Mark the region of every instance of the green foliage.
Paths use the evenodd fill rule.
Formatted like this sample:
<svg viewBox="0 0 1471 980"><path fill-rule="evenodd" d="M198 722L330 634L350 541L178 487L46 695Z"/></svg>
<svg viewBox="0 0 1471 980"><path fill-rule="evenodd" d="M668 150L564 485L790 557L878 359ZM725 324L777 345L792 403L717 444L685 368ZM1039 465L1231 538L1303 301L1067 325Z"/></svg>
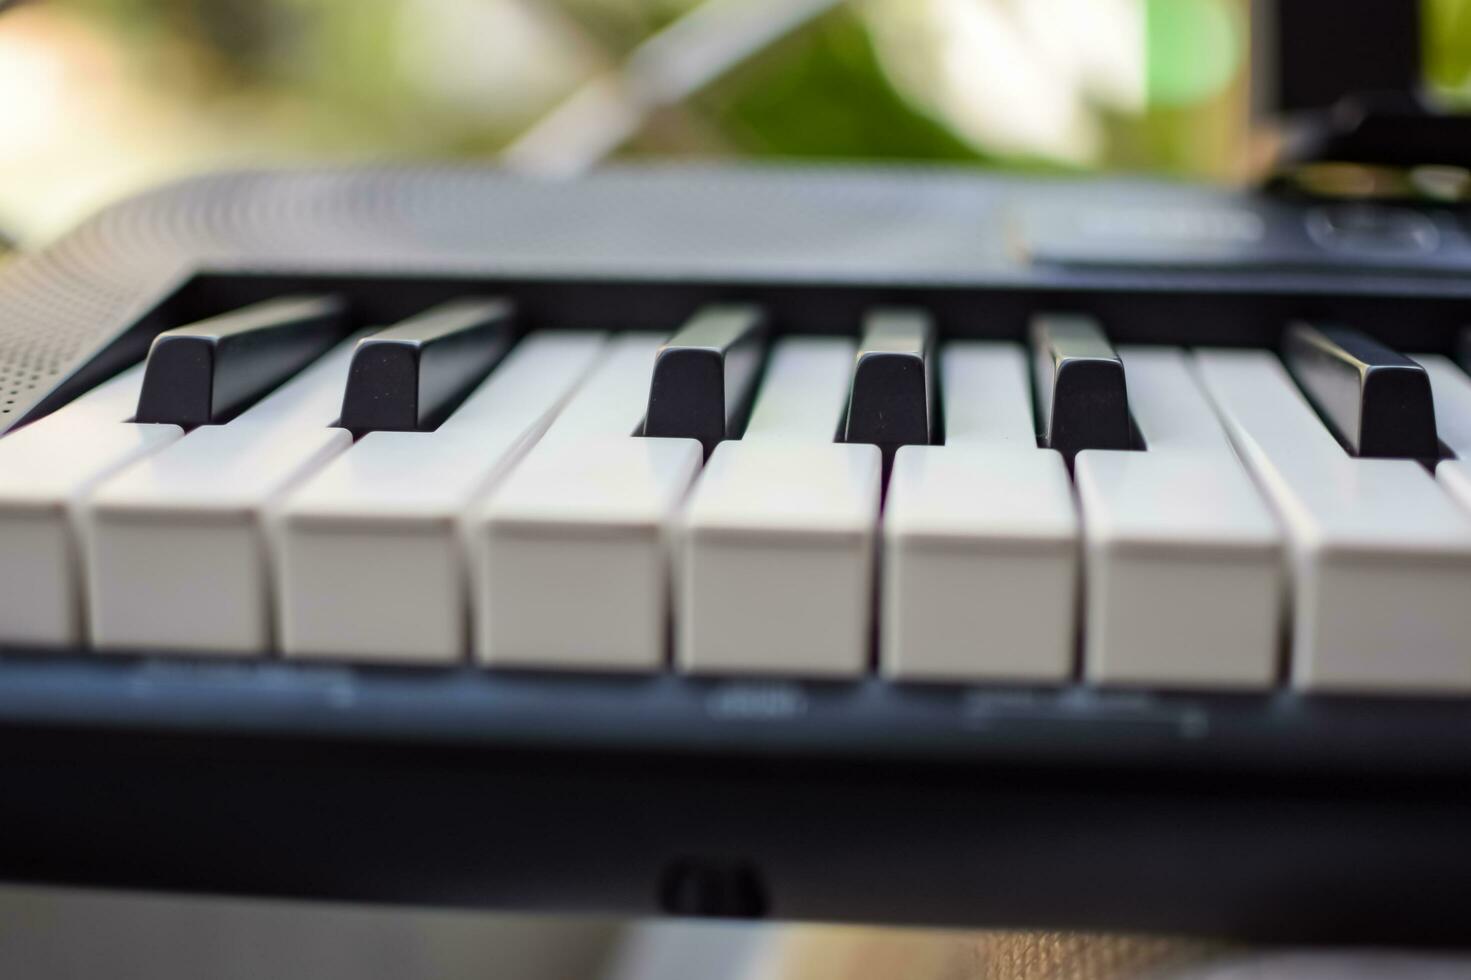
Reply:
<svg viewBox="0 0 1471 980"><path fill-rule="evenodd" d="M893 158L943 160L977 160L979 154L941 125L917 112L893 90L880 68L865 30L848 10L840 8L765 53L699 98L697 104L737 150L748 154L824 158Z"/></svg>
<svg viewBox="0 0 1471 980"><path fill-rule="evenodd" d="M1241 68L1245 49L1243 25L1228 0L1149 0L1145 3L1146 93L1148 104L1177 106L1198 104L1221 94Z"/></svg>
<svg viewBox="0 0 1471 980"><path fill-rule="evenodd" d="M1471 105L1471 0L1422 0L1424 31L1424 53L1426 80L1431 90L1450 103L1463 107Z"/></svg>

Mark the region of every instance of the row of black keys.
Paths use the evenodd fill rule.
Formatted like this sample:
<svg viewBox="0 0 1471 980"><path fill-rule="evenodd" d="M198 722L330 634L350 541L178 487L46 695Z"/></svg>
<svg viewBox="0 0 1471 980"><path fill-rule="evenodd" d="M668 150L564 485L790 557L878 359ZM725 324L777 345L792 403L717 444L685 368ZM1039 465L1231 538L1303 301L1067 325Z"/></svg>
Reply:
<svg viewBox="0 0 1471 980"><path fill-rule="evenodd" d="M223 422L339 342L349 328L346 307L333 296L275 299L158 335L148 355L136 420L193 426ZM359 340L351 363L339 425L355 432L432 430L491 369L515 341L514 306L506 300L493 299L450 302ZM1349 451L1363 457L1434 459L1441 455L1428 376L1418 364L1364 334L1345 328L1298 323L1287 331L1283 358L1318 411ZM664 344L654 365L643 435L698 439L708 452L722 439L738 437L761 368L769 332L766 316L755 305L729 304L709 307L696 314ZM1058 450L1069 460L1083 449L1136 449L1123 362L1097 323L1087 316L1037 315L1031 324L1040 444ZM924 312L875 309L865 321L844 422L838 439L885 448L937 442L934 327Z"/></svg>

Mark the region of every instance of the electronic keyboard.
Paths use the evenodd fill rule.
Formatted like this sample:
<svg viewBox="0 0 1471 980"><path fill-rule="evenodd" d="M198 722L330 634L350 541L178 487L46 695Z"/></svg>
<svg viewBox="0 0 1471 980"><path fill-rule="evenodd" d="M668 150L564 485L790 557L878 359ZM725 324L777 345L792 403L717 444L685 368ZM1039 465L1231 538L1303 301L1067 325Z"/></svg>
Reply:
<svg viewBox="0 0 1471 980"><path fill-rule="evenodd" d="M192 179L114 206L46 250L0 267L0 870L10 880L520 909L1184 932L1265 940L1463 943L1471 925L1471 799L1471 240L1463 213L1445 208L1263 196L1144 181L1020 180L952 170L614 169L574 182L527 180L469 168L240 173Z"/></svg>

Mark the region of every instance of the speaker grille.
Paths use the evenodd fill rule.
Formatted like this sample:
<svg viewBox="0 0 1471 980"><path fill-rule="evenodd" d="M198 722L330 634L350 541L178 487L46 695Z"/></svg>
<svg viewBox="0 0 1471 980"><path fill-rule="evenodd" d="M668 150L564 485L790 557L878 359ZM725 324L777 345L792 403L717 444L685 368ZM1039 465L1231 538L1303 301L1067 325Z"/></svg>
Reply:
<svg viewBox="0 0 1471 980"><path fill-rule="evenodd" d="M833 276L863 281L964 278L998 259L990 239L974 232L981 215L995 202L971 177L934 175L905 194L881 173L768 172L672 167L606 171L579 183L575 195L562 182L518 179L483 168L391 168L233 173L190 178L124 201L104 211L38 255L13 259L0 268L0 433L197 272L375 276L500 275L796 280Z"/></svg>
<svg viewBox="0 0 1471 980"><path fill-rule="evenodd" d="M20 258L9 261L4 268L3 292L0 296L0 430L9 426L29 405L56 386L78 364L95 350L99 334L115 316L126 297L98 282L67 274L60 257L48 254L32 259Z"/></svg>

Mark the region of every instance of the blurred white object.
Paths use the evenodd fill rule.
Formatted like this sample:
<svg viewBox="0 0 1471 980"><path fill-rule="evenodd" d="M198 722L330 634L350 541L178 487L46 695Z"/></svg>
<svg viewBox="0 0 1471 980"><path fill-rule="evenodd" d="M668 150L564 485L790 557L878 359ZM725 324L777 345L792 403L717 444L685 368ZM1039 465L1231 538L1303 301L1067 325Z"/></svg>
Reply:
<svg viewBox="0 0 1471 980"><path fill-rule="evenodd" d="M554 5L512 0L407 0L397 14L396 53L406 79L437 100L492 123L524 124L551 106L586 77L601 55L558 20Z"/></svg>
<svg viewBox="0 0 1471 980"><path fill-rule="evenodd" d="M876 53L891 82L904 96L980 150L1008 155L1037 157L1075 165L1097 162L1105 144L1097 107L1133 112L1144 106L1146 54L1144 0L871 0L860 6L873 37Z"/></svg>
<svg viewBox="0 0 1471 980"><path fill-rule="evenodd" d="M164 180L233 161L243 165L260 159L261 130L244 124L237 111L198 112L190 102L197 94L188 87L172 88L163 95L149 88L123 42L72 5L22 4L0 17L0 171L0 220L22 248L40 247L104 205Z"/></svg>

